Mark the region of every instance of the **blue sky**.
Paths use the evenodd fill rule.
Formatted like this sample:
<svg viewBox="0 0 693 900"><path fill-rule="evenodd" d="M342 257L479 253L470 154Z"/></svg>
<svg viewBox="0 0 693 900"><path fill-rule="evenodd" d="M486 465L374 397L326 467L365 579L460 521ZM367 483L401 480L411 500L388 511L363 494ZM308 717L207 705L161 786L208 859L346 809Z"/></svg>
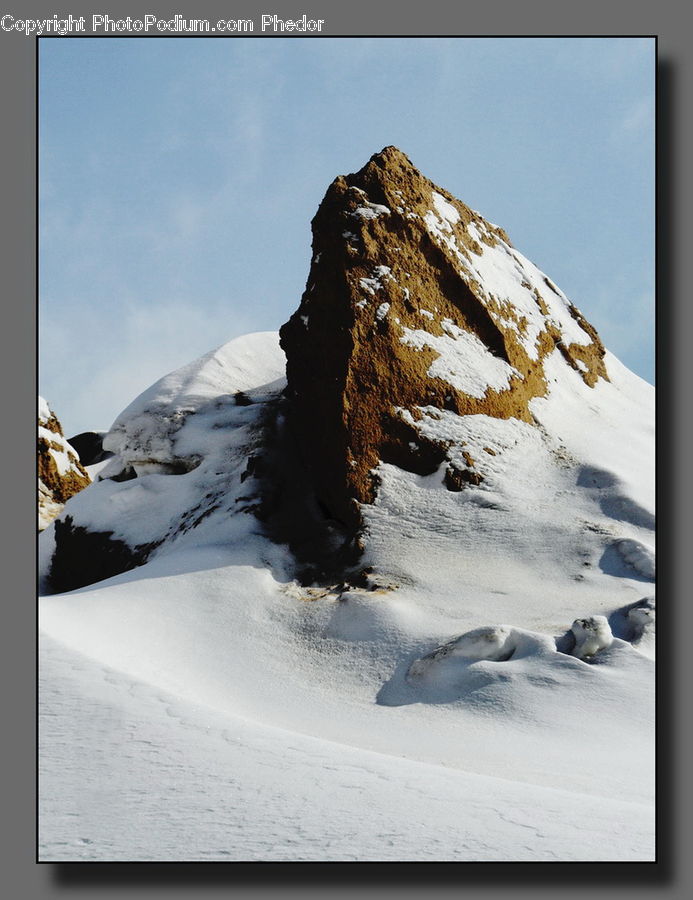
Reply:
<svg viewBox="0 0 693 900"><path fill-rule="evenodd" d="M310 221L332 178L359 169L373 153L392 143L401 148L423 173L506 230L515 246L551 276L598 329L606 345L636 373L654 381L654 45L652 39L420 39L416 38L76 39L40 40L39 147L40 211L39 388L62 421L68 436L86 429L106 429L131 399L162 375L241 333L278 328L298 306L310 263Z"/></svg>

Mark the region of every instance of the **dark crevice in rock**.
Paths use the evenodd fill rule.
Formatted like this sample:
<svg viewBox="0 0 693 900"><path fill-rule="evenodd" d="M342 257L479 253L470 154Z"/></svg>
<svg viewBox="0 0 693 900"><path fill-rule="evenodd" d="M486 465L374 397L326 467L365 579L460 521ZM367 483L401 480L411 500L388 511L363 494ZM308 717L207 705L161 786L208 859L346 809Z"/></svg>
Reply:
<svg viewBox="0 0 693 900"><path fill-rule="evenodd" d="M381 458L383 462L392 464L404 470L423 476L429 475L436 471L447 457L447 445L435 442L422 435L411 425L400 418L391 417L384 431L389 437L381 446Z"/></svg>
<svg viewBox="0 0 693 900"><path fill-rule="evenodd" d="M241 406L248 406L253 404L253 400L243 391L237 391L234 395L234 400L236 405Z"/></svg>
<svg viewBox="0 0 693 900"><path fill-rule="evenodd" d="M439 290L441 304L447 299L460 312L457 324L476 334L494 355L508 362L509 359L503 335L492 319L486 308L481 304L470 288L460 277L455 265L445 254L440 246L426 232L421 236L420 245L421 253L431 267L433 279Z"/></svg>
<svg viewBox="0 0 693 900"><path fill-rule="evenodd" d="M114 475L110 476L109 480L117 482L125 482L137 478L137 474L135 470L132 466L125 466L122 470Z"/></svg>

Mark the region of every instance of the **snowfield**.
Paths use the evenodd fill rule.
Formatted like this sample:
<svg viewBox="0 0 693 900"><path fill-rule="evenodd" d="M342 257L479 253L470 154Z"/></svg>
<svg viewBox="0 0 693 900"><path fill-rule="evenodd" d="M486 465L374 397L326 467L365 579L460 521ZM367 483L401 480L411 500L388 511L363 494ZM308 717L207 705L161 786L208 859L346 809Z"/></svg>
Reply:
<svg viewBox="0 0 693 900"><path fill-rule="evenodd" d="M97 530L111 530L133 544L166 536L145 565L97 584L40 598L40 859L47 860L276 860L637 861L654 859L654 584L653 389L607 355L610 380L591 389L557 357L548 362L550 394L531 403L536 424L421 408L416 427L433 438L445 435L454 452L471 454L485 480L455 493L444 488L442 471L423 477L381 463L378 501L365 509L369 584L306 588L296 582L288 549L269 540L247 504L253 478L248 462L261 446L263 425L283 387L283 357L274 333L238 339L160 381L121 413L105 444L116 453L92 485L69 501L63 514ZM44 584L55 539L53 525L40 536L39 558ZM130 466L139 476L122 482L108 479Z"/></svg>

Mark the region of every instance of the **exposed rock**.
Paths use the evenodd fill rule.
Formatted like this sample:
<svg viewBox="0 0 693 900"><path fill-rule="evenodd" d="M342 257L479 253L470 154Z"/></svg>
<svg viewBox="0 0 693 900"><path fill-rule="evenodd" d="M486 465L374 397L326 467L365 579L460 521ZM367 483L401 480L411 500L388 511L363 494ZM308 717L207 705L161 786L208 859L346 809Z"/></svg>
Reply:
<svg viewBox="0 0 693 900"><path fill-rule="evenodd" d="M483 471L450 460L446 443L423 438L416 424L425 409L449 410L460 415L480 413L504 419L514 417L531 423L530 400L547 392L543 362L555 349L589 387L608 375L603 361L604 348L593 327L544 274L514 249L504 231L425 178L399 150L387 146L355 174L338 177L328 189L313 221L313 262L299 309L281 329L281 344L286 353L290 423L321 503L330 517L353 529L360 525L359 504L372 502L378 489L374 470L381 460L423 475L434 473L446 459L445 484L453 491L483 480Z"/></svg>
<svg viewBox="0 0 693 900"><path fill-rule="evenodd" d="M155 547L157 556L176 550L189 534L213 533L219 543L254 529L291 548L296 568L292 575L305 584L356 583L366 562L361 556L368 537L362 529L362 506L376 499L382 461L436 480L451 492L473 492L490 480L508 447L485 429L478 440L459 426L470 413L515 420L527 432L534 433L530 401L546 394L548 355L581 392L606 376L603 347L594 330L545 275L512 248L505 233L422 176L399 150L387 147L356 174L335 179L313 220L313 258L309 280L299 308L280 332L288 366L273 334L249 335L231 342L163 377L124 409L102 442L112 455L90 489L75 499L57 527L51 575L54 590L68 590L142 564Z"/></svg>
<svg viewBox="0 0 693 900"><path fill-rule="evenodd" d="M114 455L112 451L103 450L103 442L106 432L83 432L69 439L69 443L73 449L77 452L81 464L86 467L100 463L110 458Z"/></svg>
<svg viewBox="0 0 693 900"><path fill-rule="evenodd" d="M43 398L39 397L38 410L38 529L43 530L61 511L66 501L90 483L89 476L83 467L75 450L65 438L60 423Z"/></svg>
<svg viewBox="0 0 693 900"><path fill-rule="evenodd" d="M76 589L105 579L132 569L142 564L146 560L154 545L131 547L123 541L114 538L112 532L94 532L80 526L75 526L71 517L67 514L64 518L55 520L55 548L49 576L49 587L52 592L59 593Z"/></svg>
<svg viewBox="0 0 693 900"><path fill-rule="evenodd" d="M601 615L596 615L585 618L576 619L571 626L571 630L575 638L575 645L571 654L581 659L590 659L602 650L609 648L614 640L607 618Z"/></svg>

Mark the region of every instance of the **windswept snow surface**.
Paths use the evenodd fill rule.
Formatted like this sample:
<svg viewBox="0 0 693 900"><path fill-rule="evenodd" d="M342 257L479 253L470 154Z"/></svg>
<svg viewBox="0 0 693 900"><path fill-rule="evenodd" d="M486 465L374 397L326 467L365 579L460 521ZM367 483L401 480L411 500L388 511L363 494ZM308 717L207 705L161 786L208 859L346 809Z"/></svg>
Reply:
<svg viewBox="0 0 693 900"><path fill-rule="evenodd" d="M445 433L452 453L471 453L485 480L456 494L444 489L442 471L424 478L381 463L377 503L365 509L373 587L310 593L293 581L287 550L266 540L256 517L233 510L249 481L239 482L263 412L282 386L276 336L265 335L246 357L242 340L222 348L224 396L242 389L257 401L249 405L222 404L195 380L215 356L185 376L175 372L119 418L113 432L121 464L136 457L133 422L157 438L155 459L198 458L196 467L177 475L144 472L131 482L97 482L68 502L65 512L113 524L113 508L124 509L120 531L140 535L173 519L209 484L223 485L225 500L198 525L171 538L140 568L71 593L41 597L40 858L44 860L652 860L654 855L653 755L654 611L650 556L654 548L651 492L651 389L609 357L611 380L589 390L576 373L561 371L561 389L532 405L539 425L422 409L418 427L432 436ZM584 659L578 659L573 622L604 616L613 638ZM52 527L41 537L41 558L46 566L54 540ZM249 361L245 383L236 379L235 353ZM175 410L185 408L184 424L172 429Z"/></svg>

